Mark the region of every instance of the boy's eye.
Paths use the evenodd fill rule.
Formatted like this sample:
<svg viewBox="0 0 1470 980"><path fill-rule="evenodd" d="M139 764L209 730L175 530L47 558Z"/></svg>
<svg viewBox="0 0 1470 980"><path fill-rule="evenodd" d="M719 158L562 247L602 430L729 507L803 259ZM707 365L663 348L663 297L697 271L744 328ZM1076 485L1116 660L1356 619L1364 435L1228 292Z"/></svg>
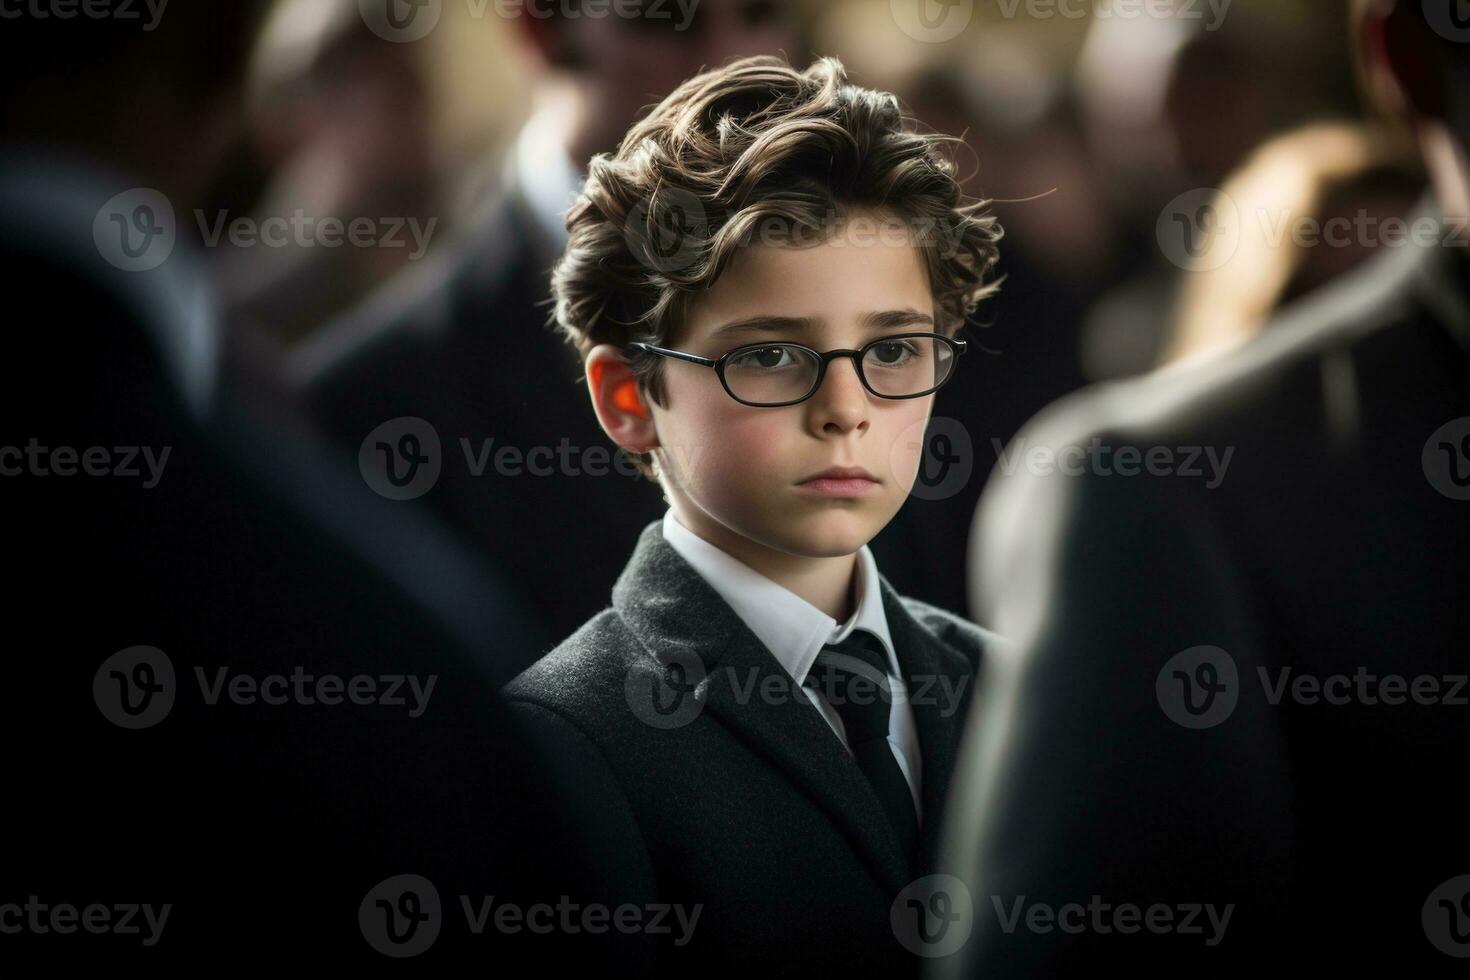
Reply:
<svg viewBox="0 0 1470 980"><path fill-rule="evenodd" d="M909 358L919 354L912 344L905 341L893 341L876 345L868 351L866 358L871 366L896 366L905 364Z"/></svg>
<svg viewBox="0 0 1470 980"><path fill-rule="evenodd" d="M784 347L771 347L746 352L732 359L732 366L744 369L769 369L778 367L787 366L787 361L791 356L791 351Z"/></svg>

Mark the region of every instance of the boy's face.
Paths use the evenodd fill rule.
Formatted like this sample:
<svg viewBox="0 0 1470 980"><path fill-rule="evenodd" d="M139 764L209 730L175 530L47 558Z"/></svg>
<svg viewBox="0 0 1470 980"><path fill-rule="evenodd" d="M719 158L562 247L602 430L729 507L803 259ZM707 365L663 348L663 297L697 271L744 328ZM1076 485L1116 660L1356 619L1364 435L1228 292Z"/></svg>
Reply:
<svg viewBox="0 0 1470 980"><path fill-rule="evenodd" d="M660 447L656 451L665 489L681 520L697 533L741 558L755 545L797 557L833 557L855 553L888 523L908 496L917 472L923 433L935 396L888 400L868 393L851 358L832 359L819 390L804 402L781 407L753 407L733 400L709 367L665 357L665 408L649 402ZM682 331L668 346L714 359L737 346L768 341L796 341L823 352L836 348L856 349L879 336L935 331L933 298L921 248L888 224L874 234L876 218L868 216L861 232L844 225L820 243L800 248L755 243L738 251L718 281L692 305ZM878 482L854 496L831 496L801 485L813 475L835 466L865 468ZM813 319L808 328L716 334L720 327L760 315ZM892 311L911 312L910 321L896 326L864 327L865 316Z"/></svg>

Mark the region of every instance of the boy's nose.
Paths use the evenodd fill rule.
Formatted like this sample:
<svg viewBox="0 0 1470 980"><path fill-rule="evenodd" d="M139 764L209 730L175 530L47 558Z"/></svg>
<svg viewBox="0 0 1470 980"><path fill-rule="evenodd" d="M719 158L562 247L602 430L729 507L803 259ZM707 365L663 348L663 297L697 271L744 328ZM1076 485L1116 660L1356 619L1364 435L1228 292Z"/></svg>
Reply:
<svg viewBox="0 0 1470 980"><path fill-rule="evenodd" d="M822 419L822 423L835 422L848 429L867 418L869 393L862 383L854 358L850 357L833 358L828 367L820 387L811 400L826 417Z"/></svg>

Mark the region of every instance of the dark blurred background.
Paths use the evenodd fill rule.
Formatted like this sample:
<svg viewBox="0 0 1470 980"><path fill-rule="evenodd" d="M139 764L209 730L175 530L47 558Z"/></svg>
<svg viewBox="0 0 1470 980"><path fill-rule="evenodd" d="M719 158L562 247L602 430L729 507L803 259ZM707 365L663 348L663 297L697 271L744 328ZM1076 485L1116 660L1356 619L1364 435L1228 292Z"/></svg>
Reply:
<svg viewBox="0 0 1470 980"><path fill-rule="evenodd" d="M1248 338L1268 314L1360 264L1375 245L1363 235L1340 247L1306 247L1292 240L1298 222L1368 213L1379 219L1410 214L1424 182L1413 153L1373 128L1355 87L1344 3L1242 0L1151 5L1017 2L935 3L927 24L885 1L707 0L688 9L653 3L637 18L531 14L519 5L428 4L405 31L374 24L349 0L286 0L268 5L251 45L237 128L195 207L178 206L180 234L201 245L219 300L227 377L243 396L299 414L353 459L381 423L424 418L439 440L440 473L432 488L399 505L442 522L481 558L511 574L547 648L601 608L640 528L663 512L657 489L614 467L601 477L559 463L549 476L496 474L494 449L533 450L614 448L596 426L575 361L544 328L547 273L562 243L561 215L592 153L611 150L636 114L699 69L746 53L783 52L798 65L821 53L839 56L858 84L895 91L923 127L964 137L955 157L968 193L991 200L1004 229L1001 294L981 309L968 333L980 352L937 398L931 445L923 486L873 548L899 590L964 613L963 546L979 491L1005 443L1038 408L1087 382L1130 375ZM1237 217L1244 236L1225 265L1193 253L1212 229L1190 225L1223 187L1235 208L1211 208L1206 219ZM361 223L361 240L331 247L309 241L330 220ZM228 230L240 218L261 238L236 240ZM549 532L546 514L583 515ZM264 245L274 218L279 240Z"/></svg>
<svg viewBox="0 0 1470 980"><path fill-rule="evenodd" d="M102 838L78 852L68 841L99 812L142 835L160 811L131 810L136 742L114 749L86 686L106 656L142 642L167 650L185 678L196 665L438 671L451 695L437 727L355 729L304 712L284 730L245 717L155 742L148 792L188 807L177 767L252 760L205 795L215 820L268 820L350 898L385 876L358 867L473 872L477 858L511 868L520 836L485 829L483 853L461 847L468 824L552 831L545 814L567 812L555 774L499 771L522 744L494 715L494 689L603 608L639 533L665 510L657 487L634 475L596 424L574 353L546 326L548 275L565 235L560 219L593 153L613 151L629 123L686 77L739 55L784 52L795 66L833 54L857 84L894 91L922 127L964 138L954 158L970 195L990 199L1002 225L1001 290L964 332L980 351L938 395L921 485L872 548L899 592L966 614L966 542L979 493L1007 441L1043 406L1080 386L1222 351L1254 335L1269 315L1359 266L1375 248L1370 235L1330 248L1292 240L1297 221L1410 216L1425 187L1413 153L1360 103L1340 0L1149 3L714 0L646 5L638 17L586 16L579 4L517 4L327 0L201 5L99 5L100 17L44 2L4 14L0 238L10 325L1 446L171 446L174 455L158 486L6 474L4 532L18 582L8 600L25 627L28 710L9 714L11 744L41 744L12 782L33 807L17 832L32 845L14 881L43 881L57 866L131 869ZM174 840L169 874L207 891L188 839ZM423 772L422 758L458 759L477 779ZM381 845L406 825L421 830L408 853ZM276 889L268 862L250 888Z"/></svg>

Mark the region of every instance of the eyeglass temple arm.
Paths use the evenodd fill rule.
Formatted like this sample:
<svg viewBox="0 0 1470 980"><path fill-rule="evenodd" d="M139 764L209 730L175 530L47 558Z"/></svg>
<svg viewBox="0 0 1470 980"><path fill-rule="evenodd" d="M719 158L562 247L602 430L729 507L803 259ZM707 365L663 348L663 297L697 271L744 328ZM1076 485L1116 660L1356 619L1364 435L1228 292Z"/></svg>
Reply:
<svg viewBox="0 0 1470 980"><path fill-rule="evenodd" d="M643 342L632 342L628 346L634 348L648 351L707 366L715 366L715 360L683 352L662 348Z"/></svg>

